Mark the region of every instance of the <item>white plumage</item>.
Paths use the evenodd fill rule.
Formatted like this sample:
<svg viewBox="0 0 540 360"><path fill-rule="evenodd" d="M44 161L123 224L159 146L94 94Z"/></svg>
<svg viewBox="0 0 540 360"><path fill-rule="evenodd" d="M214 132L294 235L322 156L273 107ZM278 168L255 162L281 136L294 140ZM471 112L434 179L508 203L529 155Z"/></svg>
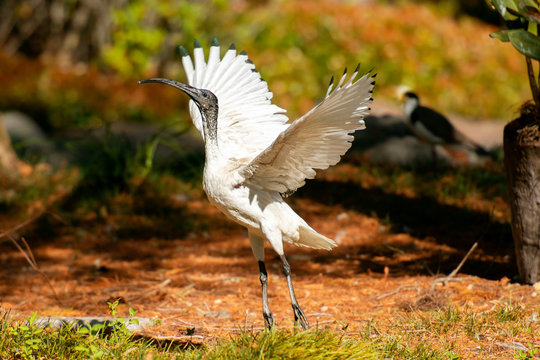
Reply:
<svg viewBox="0 0 540 360"><path fill-rule="evenodd" d="M350 148L354 131L365 128L363 118L368 114L374 80L369 73L354 81L358 74L358 68L346 82L346 70L335 89L331 82L324 100L302 117L289 124L283 109L271 103L272 95L264 81L244 52L238 54L232 45L220 59L220 47L214 38L207 61L200 45L196 42L193 60L182 47L182 62L190 86L164 79L150 79L143 82L163 82L185 91L191 98L189 106L193 123L205 140L206 160L202 185L211 203L215 205L229 218L247 228L254 255L259 262L261 281L263 288L263 313L266 325L271 328L274 319L268 307L266 284L267 279L264 261L264 240L268 241L283 261L283 271L287 278L295 318L305 328L309 325L296 300L290 277L290 270L283 251L283 242L315 248L329 250L336 245L334 241L316 232L283 200L284 195L289 195L305 184L305 179L314 178L316 169L325 169L337 163L345 152ZM217 100L217 119L208 100L210 91ZM217 120L217 135L211 129Z"/></svg>

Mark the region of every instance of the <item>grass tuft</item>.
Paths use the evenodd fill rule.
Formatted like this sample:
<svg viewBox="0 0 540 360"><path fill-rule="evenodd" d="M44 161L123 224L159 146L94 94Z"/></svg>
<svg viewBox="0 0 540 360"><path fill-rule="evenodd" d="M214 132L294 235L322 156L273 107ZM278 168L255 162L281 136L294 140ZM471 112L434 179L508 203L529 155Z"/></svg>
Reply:
<svg viewBox="0 0 540 360"><path fill-rule="evenodd" d="M206 359L220 359L224 358L237 359L315 359L375 359L379 358L373 345L365 341L348 338L343 335L329 330L291 331L283 331L271 330L257 333L249 332L243 332L239 337L226 341L222 341L205 356Z"/></svg>
<svg viewBox="0 0 540 360"><path fill-rule="evenodd" d="M219 340L214 346L186 349L188 347L170 346L161 347L150 339L136 339L126 328L121 318L108 327L109 331L105 332L101 329L76 328L66 325L59 329L43 328L36 324L37 312L23 322L12 321L6 312L0 320L0 358L13 359L138 359L142 358L163 359L175 358L180 359L311 359L375 359L380 358L374 345L369 341L350 338L341 333L325 330L298 331L294 329L290 331L275 330L258 332L247 331L227 339Z"/></svg>
<svg viewBox="0 0 540 360"><path fill-rule="evenodd" d="M14 359L189 359L360 359L459 359L465 353L476 357L490 352L491 347L484 344L508 343L509 334L516 344L523 344L527 349L504 350L506 355L510 355L517 359L533 359L539 350L536 344L531 340L538 329L538 324L531 319L530 311L516 304L501 304L492 310L480 313L452 306L434 311L416 312L397 318L397 322L385 325L374 320L368 322L365 332L353 335L342 331L323 329L301 331L297 329L283 330L247 331L198 346L180 345L172 343L162 344L149 338L135 337L127 329L123 318L118 318L106 327L109 331L102 329L74 328L67 325L59 329L41 328L36 323L37 312L23 322L14 322L6 312L0 319L0 358ZM115 304L109 304L112 313L115 317ZM130 310L130 316L134 315L136 311Z"/></svg>

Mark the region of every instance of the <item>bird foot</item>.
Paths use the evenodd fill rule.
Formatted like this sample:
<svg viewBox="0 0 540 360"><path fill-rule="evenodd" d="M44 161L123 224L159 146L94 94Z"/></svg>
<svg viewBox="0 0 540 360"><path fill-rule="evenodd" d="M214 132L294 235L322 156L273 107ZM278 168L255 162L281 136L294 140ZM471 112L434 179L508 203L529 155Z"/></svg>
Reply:
<svg viewBox="0 0 540 360"><path fill-rule="evenodd" d="M301 327L305 330L309 329L310 326L303 311L298 304L293 304L292 306L295 318L295 323L300 323Z"/></svg>
<svg viewBox="0 0 540 360"><path fill-rule="evenodd" d="M268 330L272 329L275 324L274 317L273 319L273 314L270 312L267 313L263 312L264 322L265 320L265 326Z"/></svg>

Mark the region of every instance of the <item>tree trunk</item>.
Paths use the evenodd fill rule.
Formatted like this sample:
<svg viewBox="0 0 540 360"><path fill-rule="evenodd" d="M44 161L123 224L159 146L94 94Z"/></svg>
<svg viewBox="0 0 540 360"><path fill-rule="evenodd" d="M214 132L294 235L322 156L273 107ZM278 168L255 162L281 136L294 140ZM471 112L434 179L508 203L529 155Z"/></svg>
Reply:
<svg viewBox="0 0 540 360"><path fill-rule="evenodd" d="M18 159L12 147L11 142L9 135L5 129L3 125L2 119L0 114L0 188L5 187L12 185L16 182L19 177L18 164Z"/></svg>
<svg viewBox="0 0 540 360"><path fill-rule="evenodd" d="M512 220L511 225L520 277L523 283L532 284L540 281L540 121L534 114L528 113L507 124L504 130L504 142L505 166L508 183Z"/></svg>

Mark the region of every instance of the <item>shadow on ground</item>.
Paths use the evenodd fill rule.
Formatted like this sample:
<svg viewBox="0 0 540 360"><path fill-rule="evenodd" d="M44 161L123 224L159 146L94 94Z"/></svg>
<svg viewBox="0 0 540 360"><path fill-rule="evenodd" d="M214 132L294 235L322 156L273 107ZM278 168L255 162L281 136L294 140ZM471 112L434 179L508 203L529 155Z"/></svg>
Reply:
<svg viewBox="0 0 540 360"><path fill-rule="evenodd" d="M512 277L518 274L515 265L511 230L509 224L494 220L488 213L440 203L429 197L412 198L385 192L382 188L365 189L353 183L316 180L311 182L296 194L296 198L308 198L324 204L338 204L348 210L352 210L370 216L374 216L391 224L390 232L397 233L405 232L424 241L445 245L457 251L451 253L437 252L418 260L400 263L401 271L408 275L431 275L441 273L448 274L455 268L474 242L477 242L483 256L470 258L463 267L461 272L490 279L499 279L503 276ZM402 249L378 243L370 245L344 250L344 254L363 254L363 260L358 272L369 270L380 273L388 263L370 260L384 256L391 258L394 252L416 252L415 245L404 245ZM317 258L321 261L331 261L340 255L334 254Z"/></svg>
<svg viewBox="0 0 540 360"><path fill-rule="evenodd" d="M163 269L177 272L172 281L176 287L189 286L189 281L182 274L193 268L191 256L207 259L203 270L218 276L224 269L239 276L256 277L257 269L244 229L228 220L208 203L203 197L192 199L188 197L177 200L170 196L157 196L143 188L128 196L117 195L112 203L104 204L87 213L77 214L77 193L65 199L59 216L46 215L31 228L18 234L27 238L41 265L51 279L64 278L83 282L126 281ZM383 276L386 266L391 268L391 276L426 276L450 273L458 264L474 242L479 241L479 247L460 272L489 279L512 278L517 274L513 257L512 239L509 225L495 220L488 213L440 203L429 197L414 198L390 193L381 187L363 188L353 182L314 180L298 191L292 199L293 208L308 216L311 210L303 207L300 200L308 200L319 205L319 211L331 211L335 204L364 218L375 218L382 224L390 226L386 233L377 233L362 243L348 242L330 252L288 247L287 252L296 277L310 278L323 272L330 277L345 278L360 274ZM16 283L22 274L14 273L28 267L25 260L9 242L0 245L4 274ZM394 234L407 234L410 240L399 243L391 242ZM198 286L218 286L220 281L199 280ZM267 251L267 258L272 265L278 265L279 261L273 252ZM314 227L320 226L322 222L334 222L335 218L322 216ZM11 290L9 286L3 289L4 295Z"/></svg>

